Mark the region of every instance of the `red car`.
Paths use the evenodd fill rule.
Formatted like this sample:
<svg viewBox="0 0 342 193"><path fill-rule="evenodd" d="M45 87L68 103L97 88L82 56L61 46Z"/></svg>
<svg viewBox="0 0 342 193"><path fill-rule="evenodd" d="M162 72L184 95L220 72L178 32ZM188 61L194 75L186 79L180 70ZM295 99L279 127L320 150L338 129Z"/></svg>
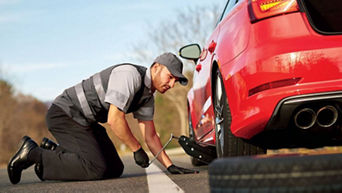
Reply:
<svg viewBox="0 0 342 193"><path fill-rule="evenodd" d="M202 50L197 44L187 45L180 49L180 57L194 60L196 64L193 81L193 85L187 96L189 113L190 137L205 148L216 147L216 152L218 157L258 154L265 153L267 149L272 149L298 147L308 147L312 148L333 145L342 145L342 10L342 0L323 1L319 0L228 0L220 19L208 42Z"/></svg>

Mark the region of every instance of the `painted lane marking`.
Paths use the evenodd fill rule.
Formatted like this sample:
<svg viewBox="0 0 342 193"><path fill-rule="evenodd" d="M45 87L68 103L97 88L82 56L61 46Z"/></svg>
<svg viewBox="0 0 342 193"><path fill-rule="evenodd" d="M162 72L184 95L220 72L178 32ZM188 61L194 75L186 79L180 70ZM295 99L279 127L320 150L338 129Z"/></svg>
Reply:
<svg viewBox="0 0 342 193"><path fill-rule="evenodd" d="M176 193L174 192L180 193L184 193L184 191L167 176L159 167L152 163L149 167L145 169L146 171L149 193L162 193L160 192L167 193Z"/></svg>

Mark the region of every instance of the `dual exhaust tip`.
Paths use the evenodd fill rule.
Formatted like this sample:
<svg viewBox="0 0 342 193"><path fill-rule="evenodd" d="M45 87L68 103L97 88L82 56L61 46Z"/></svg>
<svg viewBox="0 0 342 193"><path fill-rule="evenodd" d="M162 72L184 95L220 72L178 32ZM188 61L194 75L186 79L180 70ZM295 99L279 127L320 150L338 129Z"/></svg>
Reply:
<svg viewBox="0 0 342 193"><path fill-rule="evenodd" d="M316 112L313 109L309 108L304 108L300 110L295 114L294 119L295 124L298 128L303 129L308 129L312 127L317 123L320 127L326 128L330 127L335 124L338 119L338 111L335 107L331 105L328 105L321 108Z"/></svg>

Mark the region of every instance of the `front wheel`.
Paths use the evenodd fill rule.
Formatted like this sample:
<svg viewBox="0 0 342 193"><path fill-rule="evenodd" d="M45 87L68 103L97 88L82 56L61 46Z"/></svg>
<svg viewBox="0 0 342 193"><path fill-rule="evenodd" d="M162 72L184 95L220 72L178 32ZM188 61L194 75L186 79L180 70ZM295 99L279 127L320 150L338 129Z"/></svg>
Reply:
<svg viewBox="0 0 342 193"><path fill-rule="evenodd" d="M233 135L231 131L231 124L232 120L231 113L229 107L228 100L223 83L223 79L218 68L216 71L216 76L213 83L213 100L215 119L216 146L217 157L222 157L241 156L246 155L265 154L267 150L248 143L245 141Z"/></svg>

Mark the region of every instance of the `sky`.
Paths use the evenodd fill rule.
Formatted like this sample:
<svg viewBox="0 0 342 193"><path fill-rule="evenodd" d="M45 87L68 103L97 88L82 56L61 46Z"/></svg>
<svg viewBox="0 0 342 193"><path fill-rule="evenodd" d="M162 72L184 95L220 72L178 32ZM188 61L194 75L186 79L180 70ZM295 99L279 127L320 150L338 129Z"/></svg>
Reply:
<svg viewBox="0 0 342 193"><path fill-rule="evenodd" d="M42 101L51 101L65 89L114 64L126 62L137 63L132 56L132 45L144 39L148 32L146 26L154 26L163 21L175 17L176 13L193 6L208 6L214 2L224 4L225 0L174 0L170 1L160 0L148 0L144 1L132 0L102 0L98 1L88 0L0 0L0 75L13 84L16 89L24 94L31 95ZM145 66L151 65L139 63Z"/></svg>

